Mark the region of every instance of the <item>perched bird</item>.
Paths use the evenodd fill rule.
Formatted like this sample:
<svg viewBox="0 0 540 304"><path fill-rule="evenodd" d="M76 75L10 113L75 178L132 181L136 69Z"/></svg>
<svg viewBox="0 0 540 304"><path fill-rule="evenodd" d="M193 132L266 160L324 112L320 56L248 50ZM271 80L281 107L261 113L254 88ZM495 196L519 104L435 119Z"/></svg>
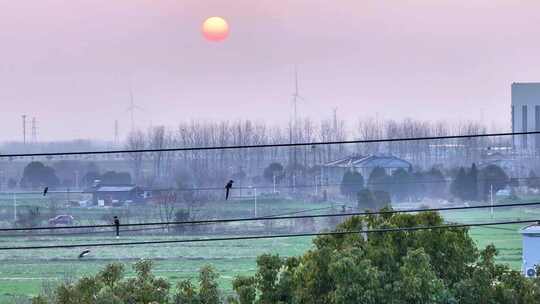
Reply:
<svg viewBox="0 0 540 304"><path fill-rule="evenodd" d="M48 192L48 187L45 187L43 191L43 196L46 196Z"/></svg>
<svg viewBox="0 0 540 304"><path fill-rule="evenodd" d="M116 234L116 238L119 238L119 233L120 221L118 217L119 216L115 216L113 217L114 221L115 228Z"/></svg>
<svg viewBox="0 0 540 304"><path fill-rule="evenodd" d="M226 191L226 200L228 200L230 192L230 191L233 186L234 181L232 180L230 180L226 185L225 187Z"/></svg>
<svg viewBox="0 0 540 304"><path fill-rule="evenodd" d="M87 249L85 250L80 253L78 257L79 259L83 258L90 253L90 250Z"/></svg>

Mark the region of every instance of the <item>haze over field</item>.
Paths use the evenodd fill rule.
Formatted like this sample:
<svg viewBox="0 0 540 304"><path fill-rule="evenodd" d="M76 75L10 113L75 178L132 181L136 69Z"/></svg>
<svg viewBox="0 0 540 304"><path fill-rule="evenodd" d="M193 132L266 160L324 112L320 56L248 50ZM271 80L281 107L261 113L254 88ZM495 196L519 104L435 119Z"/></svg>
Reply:
<svg viewBox="0 0 540 304"><path fill-rule="evenodd" d="M129 129L129 86L132 81L137 105L145 110L136 114L137 125L142 128L154 124L175 125L179 120L198 119L263 119L269 122L285 123L291 110L294 64L298 65L300 76L300 93L307 99L299 104L300 116L327 117L336 106L341 117L348 120L377 115L386 118L414 117L418 119L438 120L483 119L510 128L510 84L515 81L540 81L540 25L538 1L483 0L343 1L300 0L296 1L249 0L227 1L189 0L182 1L164 0L81 0L73 1L51 0L0 0L0 102L0 138L4 140L21 139L20 114L38 117L39 140L51 140L75 138L112 139L115 118L119 120L122 137ZM231 24L230 36L225 42L214 43L204 40L200 32L201 24L208 16L221 15Z"/></svg>

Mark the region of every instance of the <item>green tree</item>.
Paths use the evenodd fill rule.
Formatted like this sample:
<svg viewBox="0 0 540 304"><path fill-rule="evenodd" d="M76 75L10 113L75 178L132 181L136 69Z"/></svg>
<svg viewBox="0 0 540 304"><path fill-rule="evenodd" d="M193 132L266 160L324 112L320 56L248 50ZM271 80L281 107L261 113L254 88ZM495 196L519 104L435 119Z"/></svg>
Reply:
<svg viewBox="0 0 540 304"><path fill-rule="evenodd" d="M423 184L426 190L426 196L434 198L441 198L446 197L447 191L447 183L444 175L438 168L432 168L423 175L422 179L424 183Z"/></svg>
<svg viewBox="0 0 540 304"><path fill-rule="evenodd" d="M527 181L527 185L529 188L536 189L540 189L540 178L536 175L535 171L531 169L529 173Z"/></svg>
<svg viewBox="0 0 540 304"><path fill-rule="evenodd" d="M425 253L423 248L414 250L410 250L403 259L403 264L399 269L399 278L395 284L396 292L402 295L401 302L413 304L420 303L441 303L446 302L445 299L449 293L444 285L443 280L438 277L431 264L429 255Z"/></svg>
<svg viewBox="0 0 540 304"><path fill-rule="evenodd" d="M199 295L201 304L219 304L220 300L218 287L217 280L219 277L214 268L206 264L200 271L199 278L200 286Z"/></svg>
<svg viewBox="0 0 540 304"><path fill-rule="evenodd" d="M300 257L282 260L265 256L266 265L274 265L268 269L263 269L267 276L242 277L242 281L253 296L253 286L257 287L256 294L267 294L273 303L327 303L331 304L376 303L394 303L398 304L421 303L445 304L454 303L491 303L495 304L512 303L537 303L537 298L540 294L540 280L527 279L506 266L496 264L494 257L496 253L491 246L479 253L466 228L451 228L418 231L320 236L314 240L315 247ZM443 225L443 217L433 212L424 212L417 214L390 214L351 218L336 229L345 231L394 227L409 227ZM275 293L283 285L290 286L282 293ZM240 290L241 284L237 284L234 290Z"/></svg>
<svg viewBox="0 0 540 304"><path fill-rule="evenodd" d="M467 172L466 181L464 185L464 190L465 192L463 194L465 199L474 201L478 199L478 170L475 163L473 163L470 170Z"/></svg>
<svg viewBox="0 0 540 304"><path fill-rule="evenodd" d="M274 182L274 178L276 179L276 183L279 183L284 176L284 168L280 163L274 162L269 165L265 168L263 172L263 176L269 183L273 183Z"/></svg>
<svg viewBox="0 0 540 304"><path fill-rule="evenodd" d="M376 209L375 199L372 192L368 189L367 188L360 191L359 192L357 198L357 206L358 210L362 211L367 210L372 210Z"/></svg>
<svg viewBox="0 0 540 304"><path fill-rule="evenodd" d="M233 281L232 285L234 290L238 296L238 304L251 304L255 302L256 297L256 293L255 278L253 277L237 276Z"/></svg>
<svg viewBox="0 0 540 304"><path fill-rule="evenodd" d="M58 186L60 182L58 178L55 173L55 170L51 167L46 166L41 162L35 161L29 163L24 169L22 178L20 184L21 187L25 188L36 189L44 187L54 188Z"/></svg>
<svg viewBox="0 0 540 304"><path fill-rule="evenodd" d="M391 181L385 169L381 167L375 167L371 172L368 179L368 187L373 190L380 190L384 191L387 190Z"/></svg>
<svg viewBox="0 0 540 304"><path fill-rule="evenodd" d="M13 178L9 178L7 185L8 189L15 189L17 186L17 181Z"/></svg>
<svg viewBox="0 0 540 304"><path fill-rule="evenodd" d="M101 177L101 184L106 185L127 185L132 183L131 173L126 172L106 171Z"/></svg>
<svg viewBox="0 0 540 304"><path fill-rule="evenodd" d="M382 191L372 191L366 188L358 192L357 199L357 206L358 210L369 210L376 211L391 205L391 198L388 192Z"/></svg>
<svg viewBox="0 0 540 304"><path fill-rule="evenodd" d="M412 180L411 176L407 170L400 168L393 171L391 177L389 178L390 182L390 194L398 200L405 200L410 198L411 194L410 190L412 186Z"/></svg>
<svg viewBox="0 0 540 304"><path fill-rule="evenodd" d="M349 169L344 173L340 187L341 193L349 198L353 197L360 191L364 188L364 179L361 173L358 172L354 169Z"/></svg>
<svg viewBox="0 0 540 304"><path fill-rule="evenodd" d="M467 187L467 174L464 168L460 167L456 175L452 181L451 183L450 190L451 194L455 197L465 200L466 199Z"/></svg>
<svg viewBox="0 0 540 304"><path fill-rule="evenodd" d="M489 165L482 169L480 173L481 173L481 188L482 190L481 195L484 200L488 199L492 187L494 195L498 191L504 188L509 185L509 178L502 168L496 165Z"/></svg>

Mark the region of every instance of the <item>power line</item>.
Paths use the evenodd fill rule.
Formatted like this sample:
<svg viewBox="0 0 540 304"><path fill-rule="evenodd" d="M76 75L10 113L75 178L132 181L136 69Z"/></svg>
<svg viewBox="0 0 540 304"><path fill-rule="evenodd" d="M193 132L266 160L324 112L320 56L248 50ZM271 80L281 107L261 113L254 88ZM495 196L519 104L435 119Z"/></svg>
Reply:
<svg viewBox="0 0 540 304"><path fill-rule="evenodd" d="M98 231L87 231L79 232L57 233L44 233L32 234L32 236L37 237L63 236L89 235L102 234L110 234L112 231L103 230ZM267 215L264 217L276 217L304 213L325 210L333 208L334 207L323 207L325 208L320 208L306 209L298 211L278 214L273 214ZM168 226L166 227L143 228L141 229L132 229L120 230L121 234L136 232L163 230L168 228ZM0 237L13 237L26 236L28 235L17 233L19 234L1 234ZM202 223L200 224L192 224L195 225L208 225L213 223Z"/></svg>
<svg viewBox="0 0 540 304"><path fill-rule="evenodd" d="M66 248L95 247L121 246L138 245L166 244L181 243L209 242L222 241L254 240L259 239L271 239L282 238L324 236L335 236L366 233L367 234L374 233L407 232L436 229L452 229L474 227L479 227L514 224L536 223L539 220L521 220L519 221L510 221L468 224L458 224L444 225L428 226L410 227L388 228L365 230L306 233L294 234L272 235L243 236L237 237L204 238L200 239L161 240L157 241L149 241L102 243L69 244L61 245L24 246L12 247L0 247L0 251L17 250L57 249Z"/></svg>
<svg viewBox="0 0 540 304"><path fill-rule="evenodd" d="M490 133L482 134L458 135L399 138L375 139L357 140L332 141L318 142L285 143L277 144L245 145L221 146L191 147L175 148L145 149L123 150L80 151L62 152L27 153L4 154L0 154L0 158L29 157L45 157L67 155L84 155L107 154L140 153L167 152L198 151L225 150L247 149L256 148L272 148L289 147L306 146L329 145L352 144L380 143L385 142L414 141L436 140L455 139L465 139L491 137L516 136L523 135L540 134L540 131L531 131L529 132Z"/></svg>
<svg viewBox="0 0 540 304"><path fill-rule="evenodd" d="M352 216L385 215L400 213L405 213L451 211L476 209L513 207L526 206L531 206L540 205L540 202L530 202L528 203L517 203L509 204L487 205L436 208L424 209L393 210L370 212L358 212L331 214L307 215L302 215L262 217L239 218L206 220L184 221L156 222L119 224L120 227L151 226L172 225L183 225L208 224L238 222L268 220L284 220L310 218L341 217ZM1 228L0 232L15 231L51 230L68 229L108 228L115 227L117 226L113 224L105 224L101 225L66 226L58 227L54 226L46 227L9 228Z"/></svg>
<svg viewBox="0 0 540 304"><path fill-rule="evenodd" d="M378 182L366 183L369 185L396 185L419 184L426 184L451 183L454 179L445 178L443 179L421 180L415 180L396 183L394 182ZM223 191L225 187L195 187L191 188L154 188L148 189L142 188L143 191L175 191L179 192L196 191ZM324 187L351 186L356 186L360 183L326 183L321 184L314 184L290 186L285 185L277 186L274 188L279 189L306 188ZM48 194L82 194L87 193L91 195L92 191L56 190L58 191L50 190L49 189ZM258 186L244 186L231 188L234 190L270 189L273 189L275 186L263 185ZM0 192L0 195L23 194L42 194L42 191L22 191L17 192ZM540 180L540 177L517 177L508 179L511 180L517 181ZM478 182L500 182L505 180L497 179L477 179Z"/></svg>

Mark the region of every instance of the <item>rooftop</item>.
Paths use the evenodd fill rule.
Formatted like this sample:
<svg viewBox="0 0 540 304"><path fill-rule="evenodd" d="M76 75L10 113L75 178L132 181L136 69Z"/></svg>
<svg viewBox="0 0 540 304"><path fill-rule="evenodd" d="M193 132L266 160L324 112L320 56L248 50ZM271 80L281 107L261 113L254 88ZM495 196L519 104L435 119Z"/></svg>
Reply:
<svg viewBox="0 0 540 304"><path fill-rule="evenodd" d="M138 188L137 186L133 185L103 185L105 186L100 186L94 187L87 189L84 191L85 193L102 192L129 192L134 190Z"/></svg>
<svg viewBox="0 0 540 304"><path fill-rule="evenodd" d="M536 235L540 236L540 224L534 224L525 227L520 230L519 232L524 235Z"/></svg>
<svg viewBox="0 0 540 304"><path fill-rule="evenodd" d="M407 161L392 155L376 155L364 156L355 155L326 163L325 166L330 167L345 167L368 168L373 168L377 167L388 168L402 168L406 169L410 167L411 163Z"/></svg>

